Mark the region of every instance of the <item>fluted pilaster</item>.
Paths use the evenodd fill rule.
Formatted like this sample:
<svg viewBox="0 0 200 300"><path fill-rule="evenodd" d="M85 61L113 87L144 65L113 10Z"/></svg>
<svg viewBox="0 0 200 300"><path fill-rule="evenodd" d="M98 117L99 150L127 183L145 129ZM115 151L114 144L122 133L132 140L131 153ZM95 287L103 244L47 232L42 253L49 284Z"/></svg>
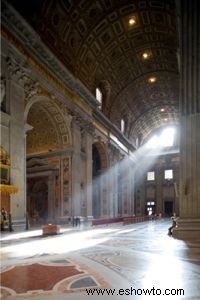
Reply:
<svg viewBox="0 0 200 300"><path fill-rule="evenodd" d="M178 4L179 9L180 49L181 47L180 66L180 107L181 117L180 166L180 218L178 222L178 228L172 233L176 237L186 239L200 236L200 24L199 20L200 10L200 4L199 0L181 0Z"/></svg>

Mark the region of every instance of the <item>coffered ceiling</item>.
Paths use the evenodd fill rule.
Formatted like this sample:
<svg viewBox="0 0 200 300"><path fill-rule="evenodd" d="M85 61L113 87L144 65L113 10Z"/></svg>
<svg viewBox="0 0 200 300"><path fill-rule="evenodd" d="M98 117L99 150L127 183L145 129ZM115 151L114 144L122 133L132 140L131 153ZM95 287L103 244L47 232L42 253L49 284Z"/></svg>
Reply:
<svg viewBox="0 0 200 300"><path fill-rule="evenodd" d="M165 124L178 123L178 82L179 78L177 60L178 39L176 23L175 0L136 0L132 1L122 0L46 0L42 1L36 0L11 1L16 8L34 28L44 42L72 73L76 77L80 79L94 95L95 87L101 87L104 96L103 111L111 120L115 124L119 127L121 118L125 118L126 126L125 134L134 142L139 135L142 141L155 129ZM149 78L153 78L151 83Z"/></svg>

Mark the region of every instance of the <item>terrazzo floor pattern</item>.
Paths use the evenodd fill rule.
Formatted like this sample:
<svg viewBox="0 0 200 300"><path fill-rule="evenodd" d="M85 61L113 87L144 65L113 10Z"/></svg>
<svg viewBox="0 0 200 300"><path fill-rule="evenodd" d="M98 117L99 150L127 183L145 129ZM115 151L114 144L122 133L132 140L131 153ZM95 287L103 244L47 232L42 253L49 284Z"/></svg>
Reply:
<svg viewBox="0 0 200 300"><path fill-rule="evenodd" d="M96 227L64 228L61 235L46 237L41 237L41 231L31 231L19 233L2 234L1 241L1 299L67 299L71 300L102 299L182 299L190 299L195 300L200 299L200 239L190 242L177 240L167 235L167 229L170 225L170 220L159 220L123 226L122 224ZM113 295L106 293L111 289ZM97 295L100 290L105 294ZM164 295L165 291L171 295ZM86 294L90 289L90 295Z"/></svg>

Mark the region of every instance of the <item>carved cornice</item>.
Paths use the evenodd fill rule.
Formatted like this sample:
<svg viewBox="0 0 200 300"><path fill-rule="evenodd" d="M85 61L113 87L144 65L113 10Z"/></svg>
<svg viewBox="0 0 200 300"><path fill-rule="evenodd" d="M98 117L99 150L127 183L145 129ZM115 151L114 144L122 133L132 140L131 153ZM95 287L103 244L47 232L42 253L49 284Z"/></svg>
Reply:
<svg viewBox="0 0 200 300"><path fill-rule="evenodd" d="M56 157L64 157L62 158L66 157L71 156L71 155L73 152L73 148L67 148L67 149L56 151L58 150L46 153L31 154L27 154L27 159L36 158L38 157L39 158Z"/></svg>
<svg viewBox="0 0 200 300"><path fill-rule="evenodd" d="M122 144L126 146L130 151L134 151L135 149L134 147L127 138L123 135L122 134L120 130L115 126L105 117L101 111L95 111L94 114L95 119L99 121L99 123L100 123L104 124L104 127L110 132L116 136Z"/></svg>
<svg viewBox="0 0 200 300"><path fill-rule="evenodd" d="M1 31L2 35L6 41L7 41L15 47L22 54L26 56L26 65L30 67L30 70L32 77L38 78L38 81L48 89L54 92L56 96L56 97L64 99L64 103L65 101L69 107L74 109L74 104L77 105L77 109L81 111L81 110L85 113L92 115L92 109L80 98L76 96L76 94L69 89L67 84L62 82L61 81L60 79L56 77L56 74L51 75L53 74L49 71L48 67L46 68L41 64L37 62L39 61L40 63L40 59L38 56L38 61L32 56L32 52L25 51L24 49L18 40L12 36L10 32L8 33L6 29L2 28ZM75 88L74 91L76 92Z"/></svg>
<svg viewBox="0 0 200 300"><path fill-rule="evenodd" d="M49 90L51 95L54 94L57 99L61 99L65 104L69 104L70 110L78 114L84 121L76 121L82 123L79 125L93 133L95 124L92 124L92 117L100 123L107 130L116 136L122 144L132 151L135 149L127 138L123 136L119 129L112 124L98 109L98 103L95 98L88 89L67 70L64 66L43 43L38 35L20 15L15 11L13 7L4 0L2 2L2 34L5 39L16 48L22 54L26 56L26 64L30 66L31 74L38 75L34 78L40 77L40 84ZM31 86L28 82L25 90L28 98L28 92L37 94L39 86L34 82ZM52 91L52 85L56 88ZM15 70L16 74L19 70ZM21 78L23 78L23 74L21 74Z"/></svg>
<svg viewBox="0 0 200 300"><path fill-rule="evenodd" d="M33 53L37 60L41 62L43 66L53 74L61 82L66 86L72 88L75 92L81 98L88 104L94 108L98 105L97 101L95 98L80 81L75 78L63 65L52 53L45 45L40 38L27 22L14 10L14 8L5 1L2 1L2 24L8 31L13 33L19 40L28 52Z"/></svg>

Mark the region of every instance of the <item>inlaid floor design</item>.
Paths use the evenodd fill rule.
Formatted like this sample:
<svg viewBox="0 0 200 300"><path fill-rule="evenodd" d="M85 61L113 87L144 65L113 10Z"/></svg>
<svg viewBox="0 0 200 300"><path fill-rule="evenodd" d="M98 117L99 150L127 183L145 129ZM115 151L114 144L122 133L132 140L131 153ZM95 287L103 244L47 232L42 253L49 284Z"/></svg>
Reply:
<svg viewBox="0 0 200 300"><path fill-rule="evenodd" d="M61 235L42 238L40 231L31 231L19 233L2 234L1 241L1 299L67 299L71 300L102 299L185 299L200 300L200 239L189 242L177 240L167 235L167 229L170 224L170 220L159 220L123 226L121 224L115 225L85 228L64 228ZM86 290L113 289L117 291L112 295L100 295L96 293L89 296ZM155 288L162 295L144 295L145 290ZM120 289L129 290L136 289L137 294L119 294ZM181 289L184 291L184 295L172 295ZM171 291L170 295L164 295L165 289Z"/></svg>

